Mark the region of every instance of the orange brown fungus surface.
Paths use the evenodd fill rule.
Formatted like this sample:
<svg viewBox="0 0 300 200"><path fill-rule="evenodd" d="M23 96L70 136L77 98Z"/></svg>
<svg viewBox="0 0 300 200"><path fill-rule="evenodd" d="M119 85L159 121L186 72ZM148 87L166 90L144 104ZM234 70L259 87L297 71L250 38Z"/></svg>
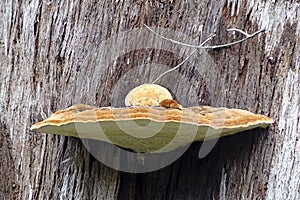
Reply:
<svg viewBox="0 0 300 200"><path fill-rule="evenodd" d="M208 126L219 125L214 128L231 129L250 126L262 127L266 127L274 122L272 119L266 116L257 114L244 110L239 109L215 108L208 106L199 106L179 109L159 107L127 107L123 108L103 107L99 108L92 106L81 104L76 104L64 110L57 111L48 118L31 126L31 130L37 130L45 126L61 126L66 124L79 122L81 123L109 121L136 120L150 120L167 123L170 122L192 124L199 126Z"/></svg>
<svg viewBox="0 0 300 200"><path fill-rule="evenodd" d="M152 152L158 150L157 152L165 152L170 151L195 141L200 141L217 138L230 135L259 127L265 128L274 122L271 118L240 109L216 108L205 106L201 106L178 109L179 108L151 107L126 107L122 108L104 107L99 108L92 106L80 104L76 104L69 108L55 112L48 118L42 121L32 125L31 130L37 131L45 133L69 136L86 139L92 139L107 142L113 144L139 152ZM172 140L175 134L178 138L177 142L159 151L159 149L167 143ZM147 138L157 127L161 127L155 136ZM123 127L129 127L129 132L124 132ZM130 135L141 135L141 139ZM144 127L142 132L137 126ZM192 135L193 139L188 138ZM173 102L168 106L171 106Z"/></svg>
<svg viewBox="0 0 300 200"><path fill-rule="evenodd" d="M170 99L165 99L159 103L161 107L170 108L177 109L181 110L182 108L182 107L177 101Z"/></svg>

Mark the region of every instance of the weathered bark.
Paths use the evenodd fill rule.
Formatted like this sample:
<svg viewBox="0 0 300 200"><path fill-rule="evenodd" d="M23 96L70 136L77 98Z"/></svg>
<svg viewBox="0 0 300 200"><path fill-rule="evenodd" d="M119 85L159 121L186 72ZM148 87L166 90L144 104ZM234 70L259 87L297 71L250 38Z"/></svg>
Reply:
<svg viewBox="0 0 300 200"><path fill-rule="evenodd" d="M0 1L0 8L0 131L0 198L39 199L215 199L299 199L300 176L299 111L300 84L299 79L299 57L300 53L299 38L300 26L299 22L300 8L299 3L291 1L222 1L116 1L112 2L98 1L92 2L72 0L70 1ZM177 39L183 42L198 44L215 31L217 35L211 43L216 44L239 38L239 34L226 34L226 28L237 27L252 33L260 29L267 29L264 33L241 44L218 50L207 50L208 54L195 56L179 70L164 77L158 82L171 90L178 101L183 105L208 104L215 106L235 107L270 116L276 121L267 131L258 129L229 137L220 139L209 155L202 159L197 158L201 143L196 143L176 162L161 170L143 174L129 174L116 171L102 164L91 156L78 139L59 136L34 133L29 130L31 124L42 119L58 109L63 109L76 103L82 103L99 106L121 106L127 92L136 85L151 80L167 69L154 66L156 62L171 67L183 60L192 49L162 41L144 29L143 22L153 27L157 26L178 32ZM149 40L157 41L161 45L171 45L178 53L157 48L138 48L113 58L108 62L106 58L115 54L119 45L115 43L122 33L136 29L141 38L147 34ZM124 46L142 42L138 39L131 41L124 40ZM112 49L103 48L104 41L107 45ZM150 66L144 63L155 63Z"/></svg>

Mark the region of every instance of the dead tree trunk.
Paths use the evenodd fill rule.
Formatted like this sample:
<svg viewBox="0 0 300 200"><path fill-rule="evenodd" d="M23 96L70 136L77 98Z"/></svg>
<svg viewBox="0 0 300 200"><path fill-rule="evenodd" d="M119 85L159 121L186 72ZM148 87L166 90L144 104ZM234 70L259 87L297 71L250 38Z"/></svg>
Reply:
<svg viewBox="0 0 300 200"><path fill-rule="evenodd" d="M206 0L200 1L97 1L93 2L70 0L72 1L0 1L0 141L0 199L189 199L299 199L300 162L299 123L299 101L300 89L299 74L300 54L299 29L300 4L293 1L210 1ZM265 131L259 129L220 139L209 155L202 159L198 159L198 151L201 143L194 143L183 156L171 165L158 171L141 174L131 174L116 171L102 164L91 156L79 139L36 133L29 131L31 124L41 120L55 111L79 103L100 106L122 106L125 95L132 88L144 82L148 82L164 71L181 62L193 49L163 41L145 29L143 25L165 28L160 32L184 43L197 44L209 37L212 33L217 33L211 44L225 43L242 37L237 33L227 33L226 28L239 28L251 33L261 29L267 29L264 33L243 43L226 48L215 50L200 51L194 56L180 69L163 77L158 83L170 89L176 98L182 105L189 106L200 104L241 108L272 117L275 121L274 125ZM145 37L153 43L159 41L156 47L143 43ZM170 51L164 45L170 45Z"/></svg>

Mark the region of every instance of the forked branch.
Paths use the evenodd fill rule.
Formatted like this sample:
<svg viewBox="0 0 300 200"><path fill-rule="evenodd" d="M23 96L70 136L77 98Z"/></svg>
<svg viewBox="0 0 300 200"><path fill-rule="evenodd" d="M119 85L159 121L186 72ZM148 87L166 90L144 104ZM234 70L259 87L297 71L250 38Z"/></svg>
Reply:
<svg viewBox="0 0 300 200"><path fill-rule="evenodd" d="M257 35L260 33L266 31L263 29L258 31L252 34L249 34L246 32L236 28L231 28L226 30L229 32L230 31L235 31L241 33L244 37L245 38L236 41L224 44L214 45L210 45L204 46L207 42L211 40L213 36L210 37L203 42L199 45L193 45L185 43L180 42L163 36L156 32L148 26L144 24L144 26L156 35L166 40L174 43L177 44L193 48L197 48L191 54L180 63L176 66L169 70L168 70L163 73L152 82L153 83L157 82L158 80L168 73L173 71L177 69L181 66L194 54L195 54L198 49L214 49L227 47L233 45L240 43Z"/></svg>
<svg viewBox="0 0 300 200"><path fill-rule="evenodd" d="M252 34L249 34L239 29L234 28L228 29L227 28L228 33L230 31L235 31L240 33L245 36L245 38L232 42L224 44L215 45L209 46L210 45L206 46L205 47L203 43L199 45L194 45L180 42L163 36L156 32L148 26L144 24L145 27L156 35L162 38L171 42L185 46L194 48L209 49L213 49L227 47L236 44L240 43L257 35L260 33L265 31L265 29L260 30Z"/></svg>

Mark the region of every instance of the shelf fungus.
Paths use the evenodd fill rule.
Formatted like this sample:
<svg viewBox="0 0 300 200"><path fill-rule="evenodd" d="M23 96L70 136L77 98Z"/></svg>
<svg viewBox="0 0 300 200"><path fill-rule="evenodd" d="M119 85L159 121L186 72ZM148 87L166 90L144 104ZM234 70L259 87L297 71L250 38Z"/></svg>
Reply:
<svg viewBox="0 0 300 200"><path fill-rule="evenodd" d="M81 138L98 140L111 143L121 147L131 149L137 152L163 152L170 151L195 141L200 141L217 138L230 135L259 127L265 128L274 122L271 118L240 109L216 108L205 106L198 106L185 108L172 99L172 97L168 90L156 84L144 84L130 91L126 98L125 103L127 107L120 108L104 107L99 108L87 105L79 104L74 105L64 110L60 110L54 113L48 118L31 126L31 130L52 134L56 134Z"/></svg>

